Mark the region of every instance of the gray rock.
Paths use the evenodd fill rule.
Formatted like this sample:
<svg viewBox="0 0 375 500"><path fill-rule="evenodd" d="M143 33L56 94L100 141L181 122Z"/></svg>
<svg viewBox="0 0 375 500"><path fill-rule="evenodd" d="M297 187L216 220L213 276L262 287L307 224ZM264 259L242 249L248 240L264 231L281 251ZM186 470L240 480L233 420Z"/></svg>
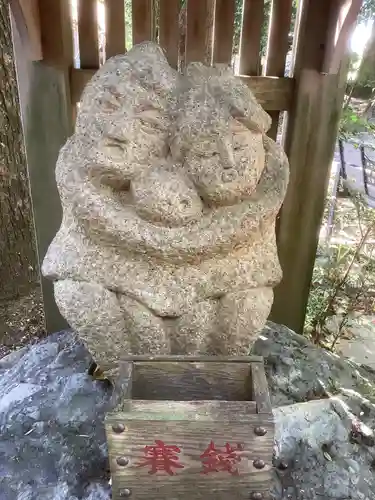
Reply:
<svg viewBox="0 0 375 500"><path fill-rule="evenodd" d="M92 380L86 373L92 358L74 334L64 332L50 336L38 344L0 360L0 500L110 500L109 470L103 420L111 400L111 391L104 383ZM269 323L254 346L253 352L264 356L276 423L273 494L274 500L375 500L375 406L375 373L369 369L344 360L316 347L284 327ZM281 462L288 467L282 470L277 468Z"/></svg>
<svg viewBox="0 0 375 500"><path fill-rule="evenodd" d="M375 403L375 371L369 367L357 364L313 345L304 337L295 333L286 327L269 322L255 343L251 351L252 354L263 356L265 360L265 365L273 407L308 401L314 399L319 399L339 394L343 389L351 389L367 397Z"/></svg>
<svg viewBox="0 0 375 500"><path fill-rule="evenodd" d="M104 414L110 400L111 392L104 383L94 381L86 374L92 357L74 335L67 332L54 335L21 353L14 353L0 361L0 500L107 500L109 496L107 451L103 424Z"/></svg>
<svg viewBox="0 0 375 500"><path fill-rule="evenodd" d="M375 479L374 462L375 450L363 444L351 442L352 424L351 418L343 418L341 413L338 409L342 404L340 400L330 399L297 404L279 408L274 411L276 423L275 456L275 465L287 465L287 469L281 470L276 468L274 472L275 480L272 488L272 492L275 499L289 500L348 499L375 499Z"/></svg>
<svg viewBox="0 0 375 500"><path fill-rule="evenodd" d="M315 346L286 327L269 322L261 335L253 346L252 353L263 356L275 418L276 429L274 462L276 467L281 463L289 466L284 470L275 469L272 490L274 500L314 500L345 499L375 500L375 405L375 371L368 367L359 365Z"/></svg>

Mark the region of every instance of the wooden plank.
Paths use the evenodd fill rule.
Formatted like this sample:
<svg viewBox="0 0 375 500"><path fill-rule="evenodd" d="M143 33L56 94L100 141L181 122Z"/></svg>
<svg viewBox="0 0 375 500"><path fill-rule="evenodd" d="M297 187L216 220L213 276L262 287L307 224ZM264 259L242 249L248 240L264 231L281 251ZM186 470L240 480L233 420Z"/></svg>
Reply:
<svg viewBox="0 0 375 500"><path fill-rule="evenodd" d="M125 52L125 9L124 0L106 0L106 40L105 55L107 59L118 54L121 54Z"/></svg>
<svg viewBox="0 0 375 500"><path fill-rule="evenodd" d="M266 111L270 111L277 110L281 111L290 109L294 91L294 80L290 78L260 77L246 77L240 76L241 80L249 86L258 101Z"/></svg>
<svg viewBox="0 0 375 500"><path fill-rule="evenodd" d="M242 81L248 85L261 105L263 106L266 111L279 110L289 110L291 105L295 84L294 79L290 78L260 77L241 77ZM72 94L71 98L73 103L78 102L85 86L96 72L93 70L89 70L73 69L71 73L71 90Z"/></svg>
<svg viewBox="0 0 375 500"><path fill-rule="evenodd" d="M289 125L290 143L287 151L290 165L290 182L281 212L277 237L280 262L283 270L283 281L275 288L275 297L271 315L272 320L287 326L302 334L307 303L318 241L319 229L323 214L329 173L333 156L338 125L344 93L344 85L339 86L338 76L321 74L313 70L302 70L299 81L297 106L292 115L293 120Z"/></svg>
<svg viewBox="0 0 375 500"><path fill-rule="evenodd" d="M250 364L245 363L227 362L214 363L208 362L165 362L161 361L156 363L152 361L148 362L136 362L134 371L133 386L133 399L182 400L180 401L213 399L222 400L250 400L251 396L250 383Z"/></svg>
<svg viewBox="0 0 375 500"><path fill-rule="evenodd" d="M132 23L133 45L135 45L144 41L148 41L153 40L153 0L132 0Z"/></svg>
<svg viewBox="0 0 375 500"><path fill-rule="evenodd" d="M232 421L254 422L254 415L256 415L256 403L253 401L214 401L210 400L188 401L163 401L133 400L128 405L129 409L126 411L116 407L115 419L127 421L130 420L156 420L179 421L187 420L192 421L224 421L229 419Z"/></svg>
<svg viewBox="0 0 375 500"><path fill-rule="evenodd" d="M264 367L264 363L251 363L251 378L252 382L251 385L253 393L252 394L252 399L256 401L257 413L262 414L272 414L272 408L269 393L267 381L265 374Z"/></svg>
<svg viewBox="0 0 375 500"><path fill-rule="evenodd" d="M177 69L178 63L179 26L178 22L179 18L180 3L179 0L160 0L159 9L160 9L159 24L159 41L160 45L165 51L169 63L173 68Z"/></svg>
<svg viewBox="0 0 375 500"><path fill-rule="evenodd" d="M66 2L59 0L52 2L45 0L39 0L39 10L41 31L43 62L51 65L63 67L65 72L69 68L73 66L73 42L72 29L70 19L69 5L65 5Z"/></svg>
<svg viewBox="0 0 375 500"><path fill-rule="evenodd" d="M210 363L247 363L259 363L263 362L263 357L259 356L218 356L208 355L204 356L176 355L134 355L121 358L123 362L133 362L137 363L140 362L151 363L160 362L183 362L187 363L191 362Z"/></svg>
<svg viewBox="0 0 375 500"><path fill-rule="evenodd" d="M124 432L115 434L106 425L114 499L121 498L121 490L130 490L131 498L138 500L144 500L151 497L160 500L167 498L179 499L216 500L226 500L234 495L239 499L248 500L252 492L256 491L265 494L269 491L271 480L273 436L272 423L264 422L269 432L261 438L255 437L252 431L259 422L259 415L246 415L246 422L230 421L232 413L228 410L226 420L217 422L185 420L181 421L135 420L126 419ZM158 453L165 457L168 450L174 451L172 464L168 461L170 468L159 467L155 470L154 461L149 459ZM236 458L226 463L229 468L223 468L219 455L224 456L229 455ZM111 418L111 422L123 424L123 419ZM206 455L218 457L217 461L208 460ZM256 464L262 464L262 469L257 469Z"/></svg>
<svg viewBox="0 0 375 500"><path fill-rule="evenodd" d="M97 0L78 0L78 30L79 40L80 62L80 67L84 69L99 68L99 50L98 33L97 10Z"/></svg>
<svg viewBox="0 0 375 500"><path fill-rule="evenodd" d="M289 35L291 20L293 0L272 0L270 18L266 61L264 74L268 76L274 76L283 77L285 72L285 66L289 43ZM267 134L276 141L279 118L279 112L271 112L270 115L272 119L272 125Z"/></svg>
<svg viewBox="0 0 375 500"><path fill-rule="evenodd" d="M286 59L289 43L289 34L291 22L292 8L293 0L272 0L271 9L269 30L267 50L265 69L265 75L282 77L284 76Z"/></svg>
<svg viewBox="0 0 375 500"><path fill-rule="evenodd" d="M24 50L28 53L28 57L33 61L37 61L43 59L42 48L39 9L38 0L11 0L9 2L11 9Z"/></svg>
<svg viewBox="0 0 375 500"><path fill-rule="evenodd" d="M133 362L121 362L117 379L114 382L114 386L111 395L110 399L107 406L107 412L116 411L130 411L131 407L131 402L133 386L134 364ZM96 365L96 369L97 368L102 371L101 369L102 367Z"/></svg>
<svg viewBox="0 0 375 500"><path fill-rule="evenodd" d="M186 64L193 62L201 62L210 65L212 60L212 54L213 16L213 12L214 4L213 0L187 0L187 15L186 38L186 45L185 49L186 59Z"/></svg>
<svg viewBox="0 0 375 500"><path fill-rule="evenodd" d="M243 9L243 17L240 46L240 75L259 75L260 71L260 49L261 31L264 18L264 0L244 0Z"/></svg>
<svg viewBox="0 0 375 500"><path fill-rule="evenodd" d="M61 207L55 179L55 165L59 150L72 132L72 119L68 73L73 61L72 38L69 8L69 3L64 0L39 0L40 17L42 40L43 61L34 63L27 59L22 47L17 29L13 27L14 42L22 118L25 138L25 143L36 231L39 260L41 264L47 250L61 223ZM67 327L66 321L62 318L54 301L53 286L50 281L43 278L42 283L43 298L47 332L57 331Z"/></svg>
<svg viewBox="0 0 375 500"><path fill-rule="evenodd" d="M213 63L223 63L231 65L234 28L235 4L235 0L216 0L215 13L214 38Z"/></svg>

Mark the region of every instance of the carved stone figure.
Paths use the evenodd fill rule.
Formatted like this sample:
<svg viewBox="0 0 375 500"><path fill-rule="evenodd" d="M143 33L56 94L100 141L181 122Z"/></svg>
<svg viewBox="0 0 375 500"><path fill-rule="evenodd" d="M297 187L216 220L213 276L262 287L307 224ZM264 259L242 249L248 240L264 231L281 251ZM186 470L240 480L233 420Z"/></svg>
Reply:
<svg viewBox="0 0 375 500"><path fill-rule="evenodd" d="M180 75L169 66L161 49L155 44L148 42L136 46L125 55L117 56L107 61L85 88L78 113L75 133L62 148L57 162L56 177L63 209L62 224L44 259L43 274L54 281L55 299L62 314L83 339L98 364L111 376L115 376L120 356L130 354L246 354L257 334L265 324L273 299L273 287L282 279L275 239L275 219L284 197L288 179L288 161L282 149L266 135L271 121L245 84L226 67L209 68L197 63L189 65L184 75Z"/></svg>

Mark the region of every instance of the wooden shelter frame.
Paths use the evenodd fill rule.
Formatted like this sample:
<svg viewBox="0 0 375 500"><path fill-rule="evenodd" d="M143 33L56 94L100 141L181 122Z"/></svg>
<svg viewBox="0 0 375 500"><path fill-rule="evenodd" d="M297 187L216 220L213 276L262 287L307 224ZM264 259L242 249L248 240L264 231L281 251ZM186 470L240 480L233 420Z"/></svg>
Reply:
<svg viewBox="0 0 375 500"><path fill-rule="evenodd" d="M284 278L276 289L271 319L288 326L298 332L302 332L330 168L335 146L338 122L344 95L347 66L345 55L348 39L358 15L363 0L299 0L293 48L292 73L284 77L292 10L292 0L271 0L266 59L262 75L260 51L262 28L264 21L264 0L242 0L243 4L241 39L239 54L240 76L253 91L259 101L272 117L273 124L269 133L275 139L280 112L287 111L283 126L283 143L289 159L291 175L287 195L278 219L277 234L279 252ZM19 90L39 256L41 262L60 224L61 210L55 182L54 169L59 150L73 130L76 104L84 86L99 66L99 60L96 0L78 0L78 22L80 69L74 68L72 26L69 0L10 0ZM181 62L181 42L184 63L192 61L231 63L236 0L185 0L186 30L181 34L181 0L132 0L132 43L157 39L166 52L170 64L175 67ZM125 52L125 19L124 0L105 0L106 14L106 57ZM47 327L48 331L56 331L66 326L55 305L51 283L42 279L42 285Z"/></svg>

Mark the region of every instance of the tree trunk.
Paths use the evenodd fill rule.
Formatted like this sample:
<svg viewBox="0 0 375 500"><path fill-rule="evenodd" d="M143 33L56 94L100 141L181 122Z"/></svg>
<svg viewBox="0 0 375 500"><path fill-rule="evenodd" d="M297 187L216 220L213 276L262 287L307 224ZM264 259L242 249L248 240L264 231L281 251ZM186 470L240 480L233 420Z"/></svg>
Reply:
<svg viewBox="0 0 375 500"><path fill-rule="evenodd" d="M11 27L8 0L0 0L0 299L16 297L28 291L33 284L37 281L39 276L36 256L32 210L29 191L29 186L21 120L11 32Z"/></svg>

